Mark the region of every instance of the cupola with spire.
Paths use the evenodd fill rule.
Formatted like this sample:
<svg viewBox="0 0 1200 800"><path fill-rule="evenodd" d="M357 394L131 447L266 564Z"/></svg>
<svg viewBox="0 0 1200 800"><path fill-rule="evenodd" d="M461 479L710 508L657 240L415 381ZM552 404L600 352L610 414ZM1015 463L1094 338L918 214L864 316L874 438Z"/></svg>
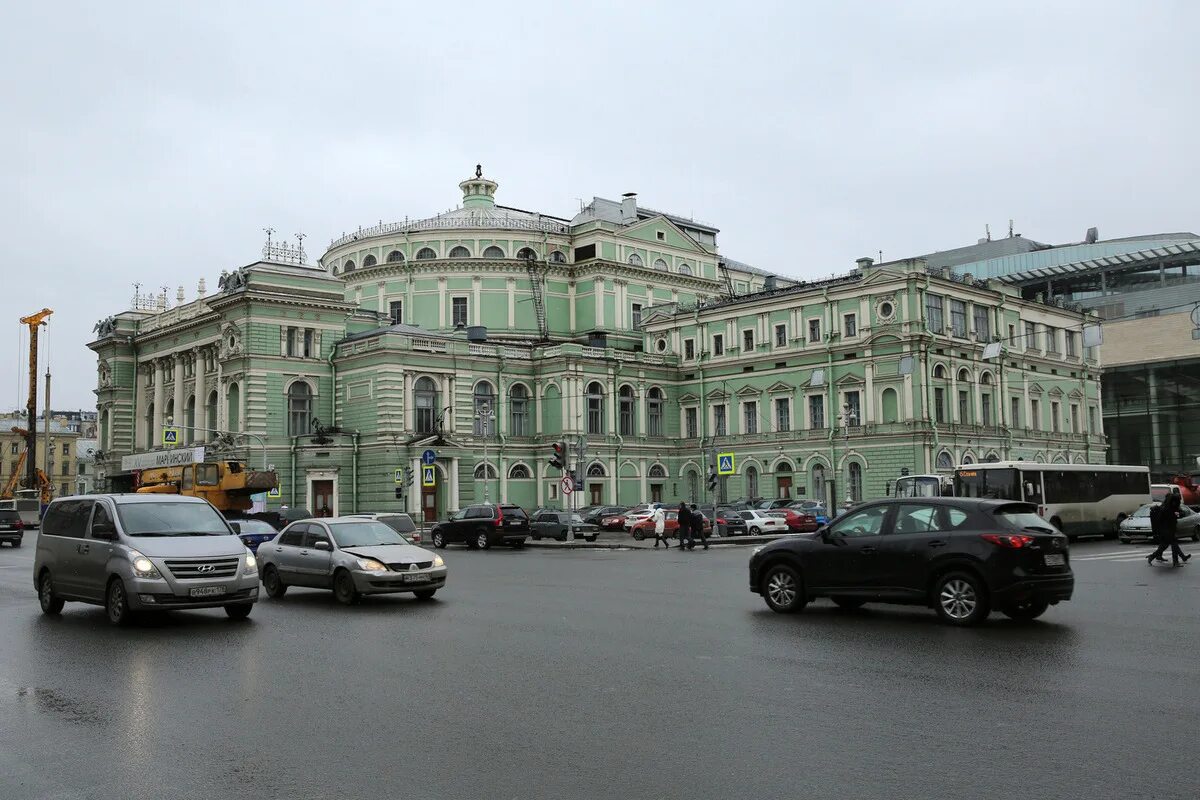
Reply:
<svg viewBox="0 0 1200 800"><path fill-rule="evenodd" d="M494 195L498 186L496 182L483 177L481 165L477 165L474 176L460 183L459 187L463 192L463 208L490 209L495 207Z"/></svg>

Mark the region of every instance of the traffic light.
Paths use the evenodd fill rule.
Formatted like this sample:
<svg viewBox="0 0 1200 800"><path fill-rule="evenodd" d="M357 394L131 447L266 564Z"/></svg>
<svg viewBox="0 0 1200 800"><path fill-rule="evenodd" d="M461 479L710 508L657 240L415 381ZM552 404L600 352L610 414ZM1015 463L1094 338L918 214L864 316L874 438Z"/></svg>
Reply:
<svg viewBox="0 0 1200 800"><path fill-rule="evenodd" d="M553 454L549 461L550 466L560 470L565 469L566 463L566 444L561 441L557 441L552 444Z"/></svg>
<svg viewBox="0 0 1200 800"><path fill-rule="evenodd" d="M405 487L411 487L414 479L414 470L410 467L405 467L404 469ZM397 497L401 496L399 488L397 491Z"/></svg>
<svg viewBox="0 0 1200 800"><path fill-rule="evenodd" d="M403 487L395 487L394 491L396 499L403 499L405 493Z"/></svg>
<svg viewBox="0 0 1200 800"><path fill-rule="evenodd" d="M718 474L715 466L710 466L709 476L707 482L707 487L710 492L716 490L718 483Z"/></svg>

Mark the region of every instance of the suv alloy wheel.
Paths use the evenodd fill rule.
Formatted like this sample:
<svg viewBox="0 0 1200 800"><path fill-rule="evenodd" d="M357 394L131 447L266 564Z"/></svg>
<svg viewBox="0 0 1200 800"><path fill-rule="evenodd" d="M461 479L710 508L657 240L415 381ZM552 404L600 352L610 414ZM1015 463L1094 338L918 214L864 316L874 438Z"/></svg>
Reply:
<svg viewBox="0 0 1200 800"><path fill-rule="evenodd" d="M943 621L956 626L970 626L982 622L990 612L990 603L986 586L981 579L969 572L956 571L945 574L936 581L934 591L934 603L936 611Z"/></svg>
<svg viewBox="0 0 1200 800"><path fill-rule="evenodd" d="M487 533L485 529L480 529L476 532L475 545L476 548L485 550L490 548L490 541Z"/></svg>
<svg viewBox="0 0 1200 800"><path fill-rule="evenodd" d="M440 530L433 533L432 540L435 548L441 549L445 549L446 543L443 533Z"/></svg>
<svg viewBox="0 0 1200 800"><path fill-rule="evenodd" d="M778 563L768 567L764 572L761 579L762 596L770 608L778 613L795 613L803 609L808 601L803 592L803 583L797 570L786 563Z"/></svg>

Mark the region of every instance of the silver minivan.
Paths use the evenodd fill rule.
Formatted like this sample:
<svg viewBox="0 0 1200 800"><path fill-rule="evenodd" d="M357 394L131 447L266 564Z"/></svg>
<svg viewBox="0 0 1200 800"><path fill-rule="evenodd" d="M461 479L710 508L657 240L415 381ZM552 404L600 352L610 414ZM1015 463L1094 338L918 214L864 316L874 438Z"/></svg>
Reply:
<svg viewBox="0 0 1200 800"><path fill-rule="evenodd" d="M246 619L258 597L257 561L214 506L200 498L155 494L111 494L63 497L52 501L44 515L34 557L34 579L42 610L47 614L58 614L67 600L103 605L112 624L128 625L135 612L223 607L231 619Z"/></svg>

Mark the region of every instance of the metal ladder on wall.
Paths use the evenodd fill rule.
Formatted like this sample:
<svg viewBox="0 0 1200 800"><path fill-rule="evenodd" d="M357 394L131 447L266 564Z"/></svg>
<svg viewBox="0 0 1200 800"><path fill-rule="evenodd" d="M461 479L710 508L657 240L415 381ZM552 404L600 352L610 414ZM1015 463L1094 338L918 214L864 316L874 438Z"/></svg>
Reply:
<svg viewBox="0 0 1200 800"><path fill-rule="evenodd" d="M548 340L548 328L541 281L536 260L529 258L526 263L530 279L536 317L542 342Z"/></svg>

